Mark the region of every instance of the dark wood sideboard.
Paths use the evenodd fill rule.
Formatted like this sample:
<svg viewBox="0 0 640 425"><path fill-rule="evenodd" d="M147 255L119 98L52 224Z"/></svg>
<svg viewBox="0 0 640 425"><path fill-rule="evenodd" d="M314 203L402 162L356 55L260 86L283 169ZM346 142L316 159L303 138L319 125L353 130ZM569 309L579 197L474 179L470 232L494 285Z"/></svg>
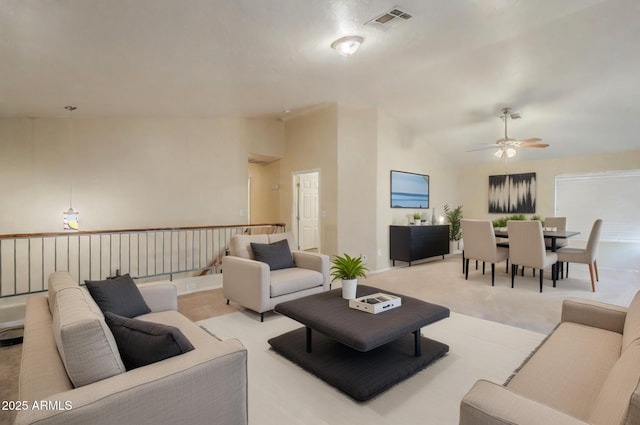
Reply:
<svg viewBox="0 0 640 425"><path fill-rule="evenodd" d="M396 260L407 262L411 265L411 262L422 259L436 256L449 254L449 225L406 226L400 225L390 225L390 258L393 262L394 267Z"/></svg>

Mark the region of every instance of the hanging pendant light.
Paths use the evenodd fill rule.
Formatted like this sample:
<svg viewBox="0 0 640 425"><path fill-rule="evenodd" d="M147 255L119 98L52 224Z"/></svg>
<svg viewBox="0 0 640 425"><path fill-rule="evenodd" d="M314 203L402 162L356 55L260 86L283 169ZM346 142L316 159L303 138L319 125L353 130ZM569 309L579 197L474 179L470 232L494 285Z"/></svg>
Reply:
<svg viewBox="0 0 640 425"><path fill-rule="evenodd" d="M71 180L69 184L70 185L69 192L69 209L63 212L63 227L65 231L79 231L79 212L74 210L72 206L73 186L73 181ZM70 145L73 145L73 111L78 108L74 106L66 106L65 109L69 111L69 121Z"/></svg>

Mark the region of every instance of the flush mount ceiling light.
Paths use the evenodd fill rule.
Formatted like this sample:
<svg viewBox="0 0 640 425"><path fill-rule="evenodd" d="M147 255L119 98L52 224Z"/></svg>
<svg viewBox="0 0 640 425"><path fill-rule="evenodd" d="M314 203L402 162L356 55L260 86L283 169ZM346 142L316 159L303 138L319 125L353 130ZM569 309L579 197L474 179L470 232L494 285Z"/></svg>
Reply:
<svg viewBox="0 0 640 425"><path fill-rule="evenodd" d="M358 49L363 42L364 38L360 36L355 35L353 36L348 36L342 37L334 41L331 45L340 55L345 56L350 56L354 54Z"/></svg>

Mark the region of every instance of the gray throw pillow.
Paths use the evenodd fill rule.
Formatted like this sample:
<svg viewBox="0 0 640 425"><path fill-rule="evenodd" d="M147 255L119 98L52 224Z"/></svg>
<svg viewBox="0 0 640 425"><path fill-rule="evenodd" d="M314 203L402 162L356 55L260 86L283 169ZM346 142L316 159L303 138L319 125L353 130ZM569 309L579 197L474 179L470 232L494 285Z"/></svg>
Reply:
<svg viewBox="0 0 640 425"><path fill-rule="evenodd" d="M125 274L116 278L99 281L91 281L85 280L86 287L93 298L100 308L103 313L109 311L122 316L132 318L144 314L150 313L151 311L142 296L137 286L129 274Z"/></svg>
<svg viewBox="0 0 640 425"><path fill-rule="evenodd" d="M130 370L150 364L191 351L194 347L179 329L173 326L150 322L142 320L123 317L110 312L105 312L105 320L111 331L117 344L119 353L126 370Z"/></svg>
<svg viewBox="0 0 640 425"><path fill-rule="evenodd" d="M270 266L270 270L276 270L295 267L295 265L287 239L284 239L270 244L264 244L251 242L251 248L253 252L255 260L266 263Z"/></svg>

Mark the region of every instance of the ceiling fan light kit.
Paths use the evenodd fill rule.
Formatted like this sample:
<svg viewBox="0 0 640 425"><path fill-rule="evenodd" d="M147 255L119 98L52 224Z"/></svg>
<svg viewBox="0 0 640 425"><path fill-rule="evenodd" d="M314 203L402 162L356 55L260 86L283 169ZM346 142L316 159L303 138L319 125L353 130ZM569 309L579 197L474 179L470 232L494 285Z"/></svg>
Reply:
<svg viewBox="0 0 640 425"><path fill-rule="evenodd" d="M545 148L549 146L548 144L538 143L543 139L537 138L519 139L513 138L508 136L507 125L508 118L515 119L522 118L518 112L513 112L510 108L506 107L501 109L502 114L500 117L504 122L504 137L497 140L495 144L493 144L470 150L472 151L488 149L497 149L493 154L498 158L511 158L515 156L517 152L517 148L523 147L532 148Z"/></svg>

